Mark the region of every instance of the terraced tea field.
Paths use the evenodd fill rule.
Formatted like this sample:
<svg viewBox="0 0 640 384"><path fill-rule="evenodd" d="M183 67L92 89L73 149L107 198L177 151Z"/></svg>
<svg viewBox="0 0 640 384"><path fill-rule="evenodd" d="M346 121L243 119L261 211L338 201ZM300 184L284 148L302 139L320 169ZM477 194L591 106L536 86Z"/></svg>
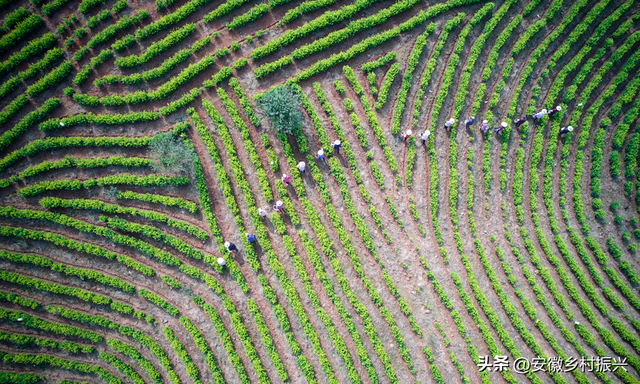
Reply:
<svg viewBox="0 0 640 384"><path fill-rule="evenodd" d="M635 383L640 381L640 221L640 3L633 0L447 0L353 0L190 0L0 0L0 383L422 383Z"/></svg>

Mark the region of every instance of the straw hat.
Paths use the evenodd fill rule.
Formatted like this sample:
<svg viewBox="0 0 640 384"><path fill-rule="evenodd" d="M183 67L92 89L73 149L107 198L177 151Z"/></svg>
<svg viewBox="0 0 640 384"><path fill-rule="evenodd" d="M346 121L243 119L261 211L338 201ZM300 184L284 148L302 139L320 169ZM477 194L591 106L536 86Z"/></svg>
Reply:
<svg viewBox="0 0 640 384"><path fill-rule="evenodd" d="M224 266L226 263L224 259L220 257L220 258L217 259L217 262L220 266Z"/></svg>
<svg viewBox="0 0 640 384"><path fill-rule="evenodd" d="M407 130L406 133L407 135L411 135L412 134L412 130Z"/></svg>

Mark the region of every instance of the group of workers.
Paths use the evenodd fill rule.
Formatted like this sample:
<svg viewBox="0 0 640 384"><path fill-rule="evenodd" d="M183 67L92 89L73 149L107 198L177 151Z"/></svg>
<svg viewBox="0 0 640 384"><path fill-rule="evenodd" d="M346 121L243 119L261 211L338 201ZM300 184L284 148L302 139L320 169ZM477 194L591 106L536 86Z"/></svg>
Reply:
<svg viewBox="0 0 640 384"><path fill-rule="evenodd" d="M552 116L561 111L562 107L558 106L552 110L543 109L532 116L536 122L546 115ZM284 213L284 203L279 199L273 207L274 211L281 214ZM228 252L237 252L239 248L233 243L228 241L223 244ZM340 140L335 140L330 144L333 150L339 155L342 145ZM321 148L314 157L326 163L326 156L324 150ZM425 145L431 133L428 128L421 135L422 144ZM403 131L401 135L404 141L409 140L413 133L411 129ZM526 114L522 118L513 120L514 125L518 127L528 120ZM299 172L303 174L306 173L306 162L300 161L297 165ZM479 130L485 132L489 131L488 120L483 120ZM475 116L472 116L464 122L467 129L475 123ZM248 243L254 243L256 239L255 235L249 233L245 233L246 238ZM284 184L288 184L292 179L291 175L283 174L281 180ZM562 135L573 131L573 126L568 126L561 129L559 133ZM451 118L445 122L445 129L449 129L455 122L455 118ZM507 127L508 123L502 122L500 126L493 129L497 133ZM267 212L263 208L258 208L257 213L263 218L267 216ZM224 258L217 258L218 264L222 266L226 264Z"/></svg>
<svg viewBox="0 0 640 384"><path fill-rule="evenodd" d="M555 108L550 110L544 109L532 116L536 122L547 114L551 117L562 110L562 106L558 106ZM413 135L413 131L409 129L402 132L401 136L405 142ZM518 127L528 120L526 114L522 118L513 120L514 125ZM423 146L428 139L430 134L430 130L426 129L421 136ZM494 132L497 133L501 131L508 126L508 122L502 122L498 127L494 128ZM464 122L467 129L475 123L475 116L472 116ZM559 134L563 135L573 131L573 126L566 126L568 127L561 128ZM480 130L486 133L489 129L488 120L483 120ZM449 129L455 122L455 118L451 118L445 122L445 129Z"/></svg>

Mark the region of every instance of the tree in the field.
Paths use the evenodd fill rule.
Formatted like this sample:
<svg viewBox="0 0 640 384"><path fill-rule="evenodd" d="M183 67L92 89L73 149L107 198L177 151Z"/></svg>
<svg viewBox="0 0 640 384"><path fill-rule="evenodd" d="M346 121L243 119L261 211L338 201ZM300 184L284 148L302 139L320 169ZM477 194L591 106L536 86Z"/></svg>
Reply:
<svg viewBox="0 0 640 384"><path fill-rule="evenodd" d="M280 133L291 134L301 126L302 116L300 108L301 104L299 96L289 85L282 85L265 92L259 102L265 115L271 122L275 130Z"/></svg>
<svg viewBox="0 0 640 384"><path fill-rule="evenodd" d="M172 133L167 132L155 135L149 144L149 156L153 162L152 167L156 172L163 173L190 173L193 161L194 155L193 149L189 148L181 141L175 138Z"/></svg>

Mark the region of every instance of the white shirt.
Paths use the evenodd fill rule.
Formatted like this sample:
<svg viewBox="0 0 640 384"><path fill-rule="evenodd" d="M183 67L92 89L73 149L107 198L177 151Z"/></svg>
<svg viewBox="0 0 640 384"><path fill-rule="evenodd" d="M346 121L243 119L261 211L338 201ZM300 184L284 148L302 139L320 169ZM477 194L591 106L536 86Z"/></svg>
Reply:
<svg viewBox="0 0 640 384"><path fill-rule="evenodd" d="M422 140L427 140L430 134L430 132L431 131L427 130L422 134L422 137L421 135Z"/></svg>
<svg viewBox="0 0 640 384"><path fill-rule="evenodd" d="M226 262L223 258L218 258L217 261L218 264L222 266L223 266L227 263Z"/></svg>
<svg viewBox="0 0 640 384"><path fill-rule="evenodd" d="M448 127L452 125L455 121L454 119L451 119L449 120L445 123L446 128L447 127Z"/></svg>
<svg viewBox="0 0 640 384"><path fill-rule="evenodd" d="M297 166L297 167L301 172L305 170L306 164L304 162L300 162Z"/></svg>

